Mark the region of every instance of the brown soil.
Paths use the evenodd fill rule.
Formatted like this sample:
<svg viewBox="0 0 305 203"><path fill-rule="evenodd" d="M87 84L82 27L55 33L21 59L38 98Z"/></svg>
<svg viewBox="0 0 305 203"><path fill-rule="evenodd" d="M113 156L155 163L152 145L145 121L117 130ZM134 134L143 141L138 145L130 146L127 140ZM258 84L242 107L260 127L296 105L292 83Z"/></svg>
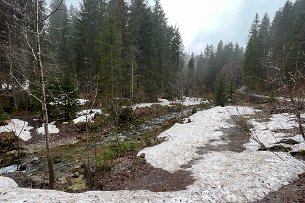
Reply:
<svg viewBox="0 0 305 203"><path fill-rule="evenodd" d="M96 180L95 185L95 189L112 191L115 190L149 190L155 192L175 191L182 190L186 190L187 186L192 184L195 180L191 177L191 172L181 170L174 173L170 173L161 169L155 168L146 162L144 158L137 157L136 154L131 154L124 157L119 158L113 163L114 165L109 172L96 172L94 179Z"/></svg>
<svg viewBox="0 0 305 203"><path fill-rule="evenodd" d="M300 175L299 174L299 179L293 182L288 185L284 186L279 190L271 193L267 195L264 199L254 202L257 203L305 203L305 173Z"/></svg>
<svg viewBox="0 0 305 203"><path fill-rule="evenodd" d="M3 174L3 176L8 177L14 179L14 180L20 187L24 187L31 188L33 185L32 179L31 178L27 176L25 172L13 172L15 173L11 173Z"/></svg>

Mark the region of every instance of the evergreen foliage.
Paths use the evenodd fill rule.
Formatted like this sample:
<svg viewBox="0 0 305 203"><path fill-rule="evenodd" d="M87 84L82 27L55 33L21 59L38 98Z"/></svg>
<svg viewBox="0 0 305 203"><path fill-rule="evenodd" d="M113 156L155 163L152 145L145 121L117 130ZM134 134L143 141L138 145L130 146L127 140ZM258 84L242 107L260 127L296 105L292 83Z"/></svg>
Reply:
<svg viewBox="0 0 305 203"><path fill-rule="evenodd" d="M244 82L250 89L258 91L264 91L271 92L283 85L279 81L285 82L288 86L297 82L293 77L297 74L304 74L305 72L304 62L305 62L304 46L305 38L304 25L305 27L305 3L303 0L299 0L294 3L287 1L281 9L277 11L273 21L270 26L270 19L266 13L260 22L258 16L256 16L251 28L250 35L247 46L245 56L244 70L245 76Z"/></svg>
<svg viewBox="0 0 305 203"><path fill-rule="evenodd" d="M9 118L8 114L1 109L3 108L0 108L0 125L6 120Z"/></svg>
<svg viewBox="0 0 305 203"><path fill-rule="evenodd" d="M215 96L215 104L216 106L220 106L224 107L226 103L226 89L225 84L223 78L221 78L218 85L217 86Z"/></svg>
<svg viewBox="0 0 305 203"><path fill-rule="evenodd" d="M78 101L77 103L78 93L77 84L74 76L69 71L65 71L60 78L56 78L49 83L48 86L48 91L47 98L50 117L57 118L64 118L69 119L74 118L75 114L75 113L78 109Z"/></svg>

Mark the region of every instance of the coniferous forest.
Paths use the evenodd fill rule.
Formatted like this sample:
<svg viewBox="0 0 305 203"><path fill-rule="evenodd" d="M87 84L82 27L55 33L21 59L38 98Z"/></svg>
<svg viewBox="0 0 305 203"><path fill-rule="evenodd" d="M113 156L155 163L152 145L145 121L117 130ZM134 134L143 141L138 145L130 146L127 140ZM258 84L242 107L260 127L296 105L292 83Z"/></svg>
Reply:
<svg viewBox="0 0 305 203"><path fill-rule="evenodd" d="M7 181L4 177L12 178L21 187L58 190L72 193L96 190L108 191L129 190L136 192L131 195L127 193L102 197L84 196L84 202L89 198L98 198L95 202L107 202L116 198L120 202L138 202L159 200L189 202L195 201L226 202L252 202L270 197L276 202L286 202L282 194L298 200L305 195L305 146L304 120L305 116L305 0L286 1L272 19L268 13L253 16L248 36L244 36L245 44L219 39L218 44L201 44L202 50L197 53L187 53L178 26L170 24L160 0L79 0L79 6L67 6L66 0L0 0L0 184ZM63 201L72 200L65 196L33 192L34 197ZM23 198L26 192L14 185L8 187L4 184L4 198L12 200L11 192L5 192L12 189ZM296 185L298 190L281 188L288 183ZM145 195L141 190L149 190ZM297 196L290 191L298 191Z"/></svg>
<svg viewBox="0 0 305 203"><path fill-rule="evenodd" d="M289 82L291 73L302 69L304 58L302 43L303 22L302 15L304 8L303 1L298 1L294 4L289 1L277 12L271 23L267 12L261 19L257 14L250 28L246 49L236 43L220 41L217 46L209 45L199 54L191 54L185 53L178 27L169 25L165 14L158 0L152 7L145 0L136 0L128 2L116 0L111 1L93 0L87 0L82 2L79 9L72 6L68 9L64 1L52 0L49 8L44 0L39 2L41 19L40 25L41 55L44 65L48 100L75 98L80 95L92 97L95 91L101 100L108 101L114 98L122 98L131 100L135 102L155 101L159 98L180 98L184 96L201 96L214 94L222 83L228 89L235 89L245 85L252 90L268 93L276 90L280 84L278 80L280 74L283 82ZM35 109L37 105L33 99L23 94L22 87L27 84L32 96L38 96L39 88L36 71L35 56L36 49L35 40L35 13L34 2L13 1L1 3L1 72L1 79L2 89L8 89L7 96L13 92L13 96L9 104L2 104L2 108L11 111L11 108L26 108ZM67 94L66 98L60 94Z"/></svg>

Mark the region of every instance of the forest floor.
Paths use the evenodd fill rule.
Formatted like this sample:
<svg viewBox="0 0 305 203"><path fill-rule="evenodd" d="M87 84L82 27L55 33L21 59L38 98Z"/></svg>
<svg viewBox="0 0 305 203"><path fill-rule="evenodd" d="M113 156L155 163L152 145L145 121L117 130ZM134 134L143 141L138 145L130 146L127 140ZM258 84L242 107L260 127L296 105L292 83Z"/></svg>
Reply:
<svg viewBox="0 0 305 203"><path fill-rule="evenodd" d="M197 113L185 120L184 124L177 124L159 135L164 141L156 145L144 149L137 153L132 152L113 160L111 171L97 171L92 186L95 190L113 191L111 192L89 192L76 194L49 192L42 190L30 191L26 189L17 189L13 183L2 186L3 190L1 200L7 200L12 202L22 200L29 200L33 202L43 199L50 202L55 201L84 201L97 202L102 201L113 202L122 201L137 202L150 201L159 202L163 201L222 202L251 202L257 200L257 202L304 202L305 190L305 173L304 154L305 143L298 134L297 129L290 110L282 105L258 104L255 108L241 107L227 107L223 108L217 107ZM254 141L250 134L244 128L244 119L246 119L252 133L259 137L264 144L266 149L261 149L261 145ZM9 175L21 186L29 187L26 177L19 173ZM13 197L10 188L14 190L18 197ZM295 157L290 156L289 152L295 152ZM8 181L0 177L0 182ZM286 144L287 140L296 142ZM29 197L24 194L30 192ZM34 197L39 199L33 201ZM75 135L75 140L79 136Z"/></svg>

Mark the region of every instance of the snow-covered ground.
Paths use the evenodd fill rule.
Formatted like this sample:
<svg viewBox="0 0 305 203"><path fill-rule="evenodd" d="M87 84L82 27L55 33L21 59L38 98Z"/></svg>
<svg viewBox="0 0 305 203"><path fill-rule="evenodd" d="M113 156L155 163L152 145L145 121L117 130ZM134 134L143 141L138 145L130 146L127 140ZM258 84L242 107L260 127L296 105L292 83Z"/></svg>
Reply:
<svg viewBox="0 0 305 203"><path fill-rule="evenodd" d="M185 97L181 100L170 101L166 99L158 99L159 102L151 103L145 103L135 104L133 107L133 109L139 108L150 107L153 105L170 106L172 105L170 104L181 104L185 106L199 105L200 104L205 103L209 103L208 101L200 98L195 98Z"/></svg>
<svg viewBox="0 0 305 203"><path fill-rule="evenodd" d="M147 161L154 166L166 170L171 171L184 170L180 167L191 162L189 169L183 169L191 171L196 181L185 190L181 191L171 192L129 191L117 191L113 192L95 191L77 194L73 194L55 191L45 190L36 190L20 188L10 179L0 176L0 202L247 202L256 200L262 198L267 194L278 189L282 186L297 178L297 175L305 172L305 164L285 153L278 153L276 155L268 151L258 151L254 149L255 141L250 139L249 143L245 144L246 149L242 152L220 151L211 151L205 154L200 155L196 152L199 147L204 147L212 143L214 146L226 144L222 139L224 136L223 129L232 127L227 122L231 115L236 115L255 114L255 109L244 107L216 107L211 109L199 112L190 117L191 122L184 124L177 124L158 136L164 137L165 141L159 145L144 149L139 154L144 153ZM263 124L275 130L284 125L275 122L279 115L274 115L269 121ZM265 135L266 128L254 123L252 131L258 135ZM288 115L282 115L287 119L285 125L292 122L293 118ZM301 142L300 146L304 144L304 140L297 138ZM273 143L269 138L265 138L268 142ZM278 136L275 133L271 136Z"/></svg>
<svg viewBox="0 0 305 203"><path fill-rule="evenodd" d="M49 134L55 134L59 133L59 129L56 127L55 122L50 123L48 124L48 128ZM41 127L37 129L37 133L40 134L45 135L45 133L44 126Z"/></svg>
<svg viewBox="0 0 305 203"><path fill-rule="evenodd" d="M289 145L281 144L281 145L292 148L294 152L295 151L305 149L305 143L301 135L294 135L287 133L280 132L280 130L287 130L297 128L299 124L295 120L295 116L287 113L281 114L273 114L269 120L265 122L259 122L255 120L251 120L250 122L253 126L252 133L255 139L262 143L267 147L273 146L283 139L287 139L288 138L301 143L294 145ZM253 141L245 145L249 150L257 150L262 146L257 142Z"/></svg>
<svg viewBox="0 0 305 203"><path fill-rule="evenodd" d="M55 101L53 102L48 103L51 105L64 105L64 102L62 101L64 97L60 98L54 98ZM76 103L77 105L81 105L82 106L86 104L89 100L83 99L76 99Z"/></svg>
<svg viewBox="0 0 305 203"><path fill-rule="evenodd" d="M73 120L74 124L85 122L89 122L93 120L94 119L96 115L101 114L102 114L102 110L100 109L86 109L88 110L83 110L77 113L77 118Z"/></svg>
<svg viewBox="0 0 305 203"><path fill-rule="evenodd" d="M25 141L27 141L32 138L30 130L31 130L34 128L30 126L29 127L28 122L17 119L11 119L8 124L4 126L0 126L0 132L15 132L16 136L19 136L19 138Z"/></svg>

